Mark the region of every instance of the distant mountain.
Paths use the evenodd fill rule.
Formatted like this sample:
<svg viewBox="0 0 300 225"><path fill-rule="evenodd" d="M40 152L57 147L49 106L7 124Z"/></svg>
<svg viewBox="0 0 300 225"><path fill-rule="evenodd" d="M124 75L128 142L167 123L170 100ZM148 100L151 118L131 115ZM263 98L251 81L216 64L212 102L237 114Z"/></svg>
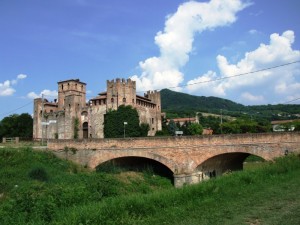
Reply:
<svg viewBox="0 0 300 225"><path fill-rule="evenodd" d="M295 119L300 117L300 104L291 104L265 105L245 106L226 99L215 97L211 97L197 96L191 95L184 93L172 91L168 89L161 90L161 94L162 110L166 112L176 113L181 112L187 112L179 115L187 115L192 112L200 112L219 113L222 109L222 113L227 115L236 116L247 115L253 117L258 117L263 118L269 120L276 120Z"/></svg>
<svg viewBox="0 0 300 225"><path fill-rule="evenodd" d="M164 89L160 91L161 95L162 107L163 110L172 110L176 111L187 110L210 111L221 110L239 111L244 110L245 106L226 99L215 97L211 97L197 96L191 95L184 93L172 91L168 89Z"/></svg>

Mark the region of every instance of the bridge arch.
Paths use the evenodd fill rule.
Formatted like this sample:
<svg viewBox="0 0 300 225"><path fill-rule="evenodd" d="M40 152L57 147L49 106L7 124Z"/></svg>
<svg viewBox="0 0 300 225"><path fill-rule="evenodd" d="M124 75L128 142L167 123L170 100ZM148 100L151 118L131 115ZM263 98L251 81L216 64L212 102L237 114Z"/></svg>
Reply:
<svg viewBox="0 0 300 225"><path fill-rule="evenodd" d="M153 153L145 151L139 152L133 151L127 150L129 151L117 151L112 154L101 154L101 153L98 155L93 157L91 161L88 163L90 167L95 169L97 166L109 161L114 160L121 158L136 158L134 159L143 158L151 160L152 160L161 164L174 174L178 169L178 167L177 163L170 159L168 159L163 156Z"/></svg>
<svg viewBox="0 0 300 225"><path fill-rule="evenodd" d="M202 174L202 178L205 179L213 177L219 176L227 172L232 171L243 170L243 163L247 157L255 154L253 154L246 152L231 152L227 153L217 154L211 157L204 160L196 167L195 172L201 172ZM258 155L255 155L261 157L263 160L264 158Z"/></svg>
<svg viewBox="0 0 300 225"><path fill-rule="evenodd" d="M167 178L173 181L173 171L172 171L165 165L155 160L143 157L135 157L137 156L131 157L127 156L125 157L114 158L110 160L109 160L98 165L96 168L97 171L110 171L114 167L118 169L123 169L126 171L132 171L139 172L143 171L148 170L154 173Z"/></svg>

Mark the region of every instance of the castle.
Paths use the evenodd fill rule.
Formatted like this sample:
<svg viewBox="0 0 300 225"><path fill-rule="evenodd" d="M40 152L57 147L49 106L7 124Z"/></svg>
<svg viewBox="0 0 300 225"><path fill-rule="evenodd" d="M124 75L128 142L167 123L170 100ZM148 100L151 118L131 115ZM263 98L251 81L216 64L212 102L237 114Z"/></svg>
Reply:
<svg viewBox="0 0 300 225"><path fill-rule="evenodd" d="M78 131L78 138L104 138L104 115L110 110L115 110L121 105L130 105L138 111L140 122L149 124L150 129L147 136L154 136L157 131L162 129L161 120L161 105L160 92L156 91L149 91L143 96L136 95L136 82L129 79L118 79L107 82L107 91L100 94L96 97L86 101L86 83L82 82L77 78L58 82L58 98L51 102L43 98L38 98L34 100L33 139L74 139L75 130L75 126Z"/></svg>

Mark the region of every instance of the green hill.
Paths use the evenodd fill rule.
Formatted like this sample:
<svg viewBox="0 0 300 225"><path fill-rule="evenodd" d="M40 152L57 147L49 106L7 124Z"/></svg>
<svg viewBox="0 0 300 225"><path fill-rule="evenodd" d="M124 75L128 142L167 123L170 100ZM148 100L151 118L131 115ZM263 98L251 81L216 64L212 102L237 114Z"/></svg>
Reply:
<svg viewBox="0 0 300 225"><path fill-rule="evenodd" d="M176 113L179 115L185 116L197 112L204 112L220 114L222 109L222 114L237 117L244 116L248 116L252 118L258 117L263 118L269 120L278 120L295 119L299 118L300 112L300 105L292 104L264 105L246 106L226 99L215 97L211 97L197 96L191 95L184 93L172 91L168 89L163 89L161 91L162 111L169 113Z"/></svg>
<svg viewBox="0 0 300 225"><path fill-rule="evenodd" d="M168 89L162 89L161 92L162 109L165 110L191 110L212 111L218 110L218 111L222 109L225 110L232 110L237 111L242 110L246 107L245 106L226 99L215 97L211 97L197 96L191 95L184 93L172 91Z"/></svg>

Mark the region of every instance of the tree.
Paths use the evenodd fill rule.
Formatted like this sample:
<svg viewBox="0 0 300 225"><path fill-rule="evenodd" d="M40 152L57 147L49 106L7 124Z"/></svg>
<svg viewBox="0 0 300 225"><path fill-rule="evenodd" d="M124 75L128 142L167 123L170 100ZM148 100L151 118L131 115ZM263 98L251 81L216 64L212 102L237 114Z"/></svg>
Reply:
<svg viewBox="0 0 300 225"><path fill-rule="evenodd" d="M140 136L145 137L148 135L148 130L149 132L150 128L149 124L145 123L141 123L140 128Z"/></svg>
<svg viewBox="0 0 300 225"><path fill-rule="evenodd" d="M33 128L33 120L31 116L27 113L24 113L20 115L16 114L11 115L2 119L0 123L0 138L5 137L15 137L32 138Z"/></svg>
<svg viewBox="0 0 300 225"><path fill-rule="evenodd" d="M188 129L190 135L201 135L203 131L203 126L202 128L201 124L196 123L192 123L188 126L187 130Z"/></svg>
<svg viewBox="0 0 300 225"><path fill-rule="evenodd" d="M168 125L168 130L170 135L175 135L175 133L178 129L178 128L175 123L173 119L171 119Z"/></svg>
<svg viewBox="0 0 300 225"><path fill-rule="evenodd" d="M295 128L294 131L300 131L300 122L298 122L295 124Z"/></svg>
<svg viewBox="0 0 300 225"><path fill-rule="evenodd" d="M222 126L223 133L230 133L234 134L241 133L253 133L266 132L270 131L271 127L269 123L259 123L255 121L244 119L237 119L237 120L229 122L223 123Z"/></svg>
<svg viewBox="0 0 300 225"><path fill-rule="evenodd" d="M121 105L117 110L112 110L108 112L105 116L104 121L104 134L105 138L120 138L124 136L124 129L126 137L134 137L147 136L149 129L149 125L147 124L143 124L139 125L139 116L137 110L133 108L130 106ZM126 126L123 122L127 122Z"/></svg>

